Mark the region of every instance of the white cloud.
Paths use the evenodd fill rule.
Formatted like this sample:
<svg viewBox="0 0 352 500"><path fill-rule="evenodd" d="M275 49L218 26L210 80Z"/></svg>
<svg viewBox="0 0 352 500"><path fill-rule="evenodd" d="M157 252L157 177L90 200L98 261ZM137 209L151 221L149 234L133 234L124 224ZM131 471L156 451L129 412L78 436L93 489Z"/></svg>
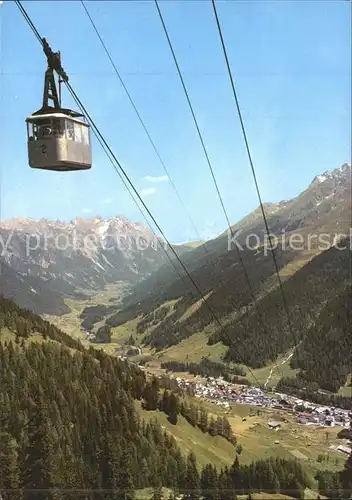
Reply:
<svg viewBox="0 0 352 500"><path fill-rule="evenodd" d="M145 176L144 179L149 182L155 183L160 182L166 182L170 179L169 178L167 175L164 175L160 176Z"/></svg>
<svg viewBox="0 0 352 500"><path fill-rule="evenodd" d="M105 204L109 204L113 203L114 199L112 198L108 198L104 199L102 203Z"/></svg>
<svg viewBox="0 0 352 500"><path fill-rule="evenodd" d="M140 191L140 194L143 196L147 196L152 195L156 193L156 188L145 188Z"/></svg>
<svg viewBox="0 0 352 500"><path fill-rule="evenodd" d="M92 213L92 209L88 208L83 208L81 211L82 213L87 214Z"/></svg>

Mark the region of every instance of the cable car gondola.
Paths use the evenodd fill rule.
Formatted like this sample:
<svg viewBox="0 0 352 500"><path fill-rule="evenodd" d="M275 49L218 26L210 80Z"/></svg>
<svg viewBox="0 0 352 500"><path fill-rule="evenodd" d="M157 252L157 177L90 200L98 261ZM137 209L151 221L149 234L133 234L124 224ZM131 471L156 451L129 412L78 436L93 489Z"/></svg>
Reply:
<svg viewBox="0 0 352 500"><path fill-rule="evenodd" d="M68 78L61 65L59 52L53 53L44 38L43 46L48 62L48 68L45 74L43 101L42 107L31 115L26 118L27 127L28 149L29 166L32 168L63 172L90 169L92 165L90 135L90 127L83 114L67 109L61 108L60 100L57 92L54 74L54 70L59 74L59 85L64 81L68 82ZM49 105L49 99L54 105Z"/></svg>

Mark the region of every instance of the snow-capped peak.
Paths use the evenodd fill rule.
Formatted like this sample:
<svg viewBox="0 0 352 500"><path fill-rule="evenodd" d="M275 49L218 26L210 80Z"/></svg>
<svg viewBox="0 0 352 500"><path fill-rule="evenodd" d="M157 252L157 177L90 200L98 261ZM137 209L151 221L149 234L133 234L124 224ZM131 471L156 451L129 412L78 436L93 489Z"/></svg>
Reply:
<svg viewBox="0 0 352 500"><path fill-rule="evenodd" d="M350 164L346 162L342 166L335 169L331 171L326 171L321 174L316 176L313 180L311 184L319 184L331 179L336 180L340 180L346 177L351 174L351 164Z"/></svg>
<svg viewBox="0 0 352 500"><path fill-rule="evenodd" d="M316 182L321 183L325 181L329 178L326 174L327 173L320 175L319 175L314 178L313 182Z"/></svg>

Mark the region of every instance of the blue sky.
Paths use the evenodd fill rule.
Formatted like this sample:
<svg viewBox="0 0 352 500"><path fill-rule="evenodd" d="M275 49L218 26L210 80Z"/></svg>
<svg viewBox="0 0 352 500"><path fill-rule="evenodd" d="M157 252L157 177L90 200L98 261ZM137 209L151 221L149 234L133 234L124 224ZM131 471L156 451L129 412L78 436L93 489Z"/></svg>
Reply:
<svg viewBox="0 0 352 500"><path fill-rule="evenodd" d="M294 197L307 186L316 174L333 169L350 160L350 105L350 3L344 0L322 1L274 1L218 1L218 10L226 42L256 168L263 200L274 202ZM93 139L93 168L88 172L66 173L38 172L29 168L27 159L25 117L41 106L45 58L36 39L13 2L4 2L0 7L1 32L0 69L0 116L1 219L28 215L34 218L69 219L83 217L123 215L134 221L144 221L97 142ZM226 223L154 4L151 0L143 1L87 1L87 5L182 197L202 238L214 236L226 229ZM74 88L102 131L169 239L179 242L197 238L159 162L79 1L24 1L24 5L40 33L47 38L53 49L61 51L63 65ZM231 221L236 221L255 208L258 204L218 37L210 0L194 1L168 1L160 4L196 113ZM64 90L63 102L66 107L74 106Z"/></svg>

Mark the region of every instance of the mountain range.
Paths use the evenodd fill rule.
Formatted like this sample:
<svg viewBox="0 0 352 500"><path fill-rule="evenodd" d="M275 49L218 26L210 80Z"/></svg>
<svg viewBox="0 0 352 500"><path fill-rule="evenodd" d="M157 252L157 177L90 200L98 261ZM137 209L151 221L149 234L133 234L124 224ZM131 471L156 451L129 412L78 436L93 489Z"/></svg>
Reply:
<svg viewBox="0 0 352 500"><path fill-rule="evenodd" d="M320 252L331 247L339 234L349 235L351 223L351 165L345 164L339 168L316 177L304 192L292 200L281 202L277 204L267 203L263 206L271 233L276 239L276 256L282 279L287 279ZM236 301L242 307L246 306L252 299L248 289L237 249L244 248L240 256L246 268L254 291L259 295L266 292L271 286L276 286L274 265L265 240L265 228L260 207L232 227L236 243L231 243L232 236L229 231L185 254L182 259L193 279L204 294L211 294L211 301L215 300L218 292L228 297L231 302ZM199 300L199 295L188 280L188 294L184 292L186 276L181 281L179 276L186 274L179 265L177 274L174 268L178 263L174 261L173 265L167 263L149 277L137 285L130 296L125 299L125 306L129 307L139 303L140 311L146 312L163 301L179 298L186 295L191 296L193 301ZM300 239L300 245L289 243L297 234ZM224 302L215 305L220 308L225 306Z"/></svg>
<svg viewBox="0 0 352 500"><path fill-rule="evenodd" d="M228 230L215 239L196 245L173 246L191 277L191 281L177 260L169 262L161 243L149 230L122 217L84 219L78 218L68 222L22 218L2 222L0 232L2 248L0 294L13 299L20 305L41 314L63 314L69 311L64 298L84 298L97 293L109 283L124 282L131 292L122 299L122 307L112 305L93 315L83 313L82 318L89 317L89 323L105 320L108 326L118 326L137 319L137 331L143 335L143 343L162 349L174 345L196 333L206 331L209 344L221 342L228 346L227 359L257 367L263 366L299 342L304 342L306 332L316 323L329 302L346 293L350 277L351 186L351 166L347 163L332 171L316 176L305 190L294 199L277 203L264 203L263 208L274 240L276 260L289 306L288 317L283 304L272 255L266 239L261 206L232 227L232 236ZM347 247L342 251L337 247L342 234ZM336 377L336 382L341 380L343 370ZM236 243L230 238L236 234ZM198 289L206 299L201 298Z"/></svg>
<svg viewBox="0 0 352 500"><path fill-rule="evenodd" d="M269 227L276 245L275 254L282 284L280 289L271 252L266 241L261 208L257 209L231 228L238 234L237 242L243 250L233 245L228 246L231 235L227 232L184 255L182 259L190 273L193 284L179 267L178 274L168 263L132 289L132 293L124 299L122 309L107 317L106 321L111 327L120 326L133 320L137 321L136 332L143 335L142 342L160 350L170 347L199 332L204 332L210 345L221 342L228 347L225 359L258 368L276 360L278 356L300 345L308 345L310 354L314 353L310 339L320 339L318 345L319 361L313 355L309 361L300 348L290 363L299 368L321 387L338 389L346 380L346 367L351 365L352 344L345 327L352 318L347 306L350 302L341 297L350 297L351 277L351 166L346 164L339 168L315 177L306 190L293 200L264 205ZM336 365L330 364L331 342L335 345ZM331 320L337 324L334 330L326 323L329 315L336 313L337 317ZM245 244L248 237L252 240L257 235L256 244L249 248ZM205 303L193 285L195 282L205 298ZM317 329L328 333L322 337L317 334ZM339 303L344 312L340 314L336 310ZM315 373L311 366L320 368Z"/></svg>
<svg viewBox="0 0 352 500"><path fill-rule="evenodd" d="M29 308L38 313L59 314L69 311L63 300L65 297L82 298L104 288L106 284L121 281L129 284L133 284L147 277L165 262L166 255L161 242L151 231L136 223L129 222L126 218L120 216L105 219L98 217L90 219L77 218L69 222L41 219L19 218L1 222L0 230L1 258L2 277L0 283L0 293L15 300L20 306ZM190 251L188 247L176 246L178 253Z"/></svg>

